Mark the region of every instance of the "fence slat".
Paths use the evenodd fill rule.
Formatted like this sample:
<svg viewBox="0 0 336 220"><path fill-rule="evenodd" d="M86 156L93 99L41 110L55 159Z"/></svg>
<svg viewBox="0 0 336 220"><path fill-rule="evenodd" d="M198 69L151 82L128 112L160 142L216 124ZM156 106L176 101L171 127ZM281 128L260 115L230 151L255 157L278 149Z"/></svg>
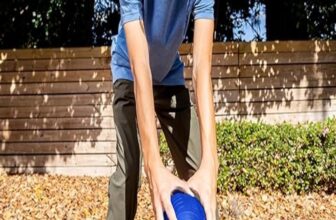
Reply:
<svg viewBox="0 0 336 220"><path fill-rule="evenodd" d="M78 58L83 58L110 57L110 47L75 47L73 48L56 48L34 49L24 49L16 50L18 49L6 50L0 50L0 56L1 60L24 59L30 60L33 59L58 59L73 58L71 59Z"/></svg>
<svg viewBox="0 0 336 220"><path fill-rule="evenodd" d="M239 42L239 53L243 54L246 53L252 53L256 54L259 53L292 52L323 52L336 51L336 41L322 41L317 40L313 41L309 41L305 40L306 41L278 41L256 42Z"/></svg>
<svg viewBox="0 0 336 220"><path fill-rule="evenodd" d="M93 166L91 167L98 166L114 166L116 161L116 155L111 153L112 154L96 154L94 157L92 154L58 155L25 155L21 156L3 155L0 158L0 163L2 167L35 167L35 166L39 167L44 166L48 167L49 166Z"/></svg>
<svg viewBox="0 0 336 220"><path fill-rule="evenodd" d="M32 107L37 106L69 106L67 107L83 105L81 106L90 105L103 105L107 106L112 104L112 93L102 93L100 94L81 94L69 95L67 94L63 95L56 94L58 95L31 95L9 96L0 96L0 107L19 107L28 106Z"/></svg>
<svg viewBox="0 0 336 220"><path fill-rule="evenodd" d="M5 172L11 174L37 174L35 173L44 174L53 174L74 176L111 176L115 169L115 166L46 166L38 167L34 166L36 167L0 167L0 172Z"/></svg>
<svg viewBox="0 0 336 220"><path fill-rule="evenodd" d="M42 83L55 82L86 82L93 81L95 82L100 81L104 82L105 81L111 81L112 77L111 70L68 70L58 71L59 70L52 71L28 71L6 72L0 72L0 84L5 83L39 83L44 82Z"/></svg>
<svg viewBox="0 0 336 220"><path fill-rule="evenodd" d="M296 101L298 100L290 101L273 101L251 102L224 103L216 103L215 107L216 109L216 115L263 115L266 119L268 114L279 114L307 112L317 112L330 111L328 112L336 111L336 99L326 100L318 99L307 101L308 100Z"/></svg>
<svg viewBox="0 0 336 220"><path fill-rule="evenodd" d="M116 141L115 133L115 129L75 129L73 130L33 130L11 131L0 131L0 139L3 142L12 142L10 143L19 142L38 142L36 141L44 142L67 141L74 141L72 142L81 141Z"/></svg>
<svg viewBox="0 0 336 220"><path fill-rule="evenodd" d="M5 60L0 63L0 71L3 72L27 71L37 71L68 70L105 70L110 68L110 63L109 59L104 57L105 58L87 58L65 59L47 59L25 60Z"/></svg>
<svg viewBox="0 0 336 220"><path fill-rule="evenodd" d="M87 94L94 93L107 93L112 92L112 82L63 82L59 83L36 83L22 84L18 83L6 84L0 84L0 95L33 95L38 94L36 95L45 94L74 94L81 93L79 94L89 93Z"/></svg>
<svg viewBox="0 0 336 220"><path fill-rule="evenodd" d="M219 122L225 120L233 120L237 121L246 120L256 122L262 122L270 124L274 124L291 121L289 122L294 123L313 122L322 121L329 117L333 117L336 115L336 111L323 111L319 112L307 112L285 113L271 114L263 115L257 114L247 115L243 114L231 115L216 115L215 117L217 122Z"/></svg>
<svg viewBox="0 0 336 220"><path fill-rule="evenodd" d="M117 151L115 150L116 142L114 141L100 141L102 142L96 141L92 141L64 142L60 141L58 142L43 142L23 143L25 142L17 143L4 143L0 144L1 148L0 154L2 155L9 154L14 155L37 154L48 154L52 155L59 154L101 154L114 153Z"/></svg>
<svg viewBox="0 0 336 220"><path fill-rule="evenodd" d="M252 102L279 101L283 100L287 102L297 100L307 100L323 99L327 100L336 99L336 89L332 87L333 88L301 88L279 89L270 89L250 90L248 89L240 91L240 98L242 102Z"/></svg>
<svg viewBox="0 0 336 220"><path fill-rule="evenodd" d="M5 130L9 131L14 130L24 130L47 129L49 130L56 129L56 130L61 129L110 129L114 128L114 122L113 117L88 117L86 118L52 118L18 119L6 119L0 121L0 132Z"/></svg>
<svg viewBox="0 0 336 220"><path fill-rule="evenodd" d="M301 52L297 53L289 52L276 53L272 54L266 53L261 53L256 55L254 54L244 54L239 57L239 65L256 65L265 66L273 64L307 64L307 63L311 64L331 63L336 64L336 51L332 51L330 52Z"/></svg>
<svg viewBox="0 0 336 220"><path fill-rule="evenodd" d="M94 106L90 105L84 106L75 106L69 105L71 106L34 106L12 107L0 107L0 119L8 119L23 118L27 119L32 118L62 118L83 117L109 117L113 116L112 105L98 105Z"/></svg>

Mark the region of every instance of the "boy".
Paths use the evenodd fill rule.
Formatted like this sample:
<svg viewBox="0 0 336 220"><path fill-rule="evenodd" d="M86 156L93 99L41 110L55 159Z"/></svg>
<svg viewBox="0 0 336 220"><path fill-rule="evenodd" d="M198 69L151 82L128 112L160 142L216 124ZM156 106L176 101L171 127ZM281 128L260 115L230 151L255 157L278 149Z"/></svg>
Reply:
<svg viewBox="0 0 336 220"><path fill-rule="evenodd" d="M214 25L213 0L120 0L120 6L121 18L118 35L112 47L112 60L113 86L114 94L113 107L117 136L117 153L118 163L115 173L111 176L109 184L109 205L107 218L114 220L134 219L137 206L137 191L140 180L141 166L140 151L142 151L145 171L147 175L151 191L152 200L156 219L162 220L165 210L170 220L176 219L170 200L171 193L177 189L182 190L187 193L198 195L205 209L208 220L216 219L216 182L218 167L216 148L215 125L211 77L212 42ZM193 71L192 75L197 110L197 114L190 100L189 93L184 84L183 64L177 51L184 38L189 20L190 14L194 14L195 24L193 55ZM173 175L164 167L159 154L158 140L155 119L155 113L159 120L170 149L180 178ZM137 132L139 133L141 150L139 146Z"/></svg>

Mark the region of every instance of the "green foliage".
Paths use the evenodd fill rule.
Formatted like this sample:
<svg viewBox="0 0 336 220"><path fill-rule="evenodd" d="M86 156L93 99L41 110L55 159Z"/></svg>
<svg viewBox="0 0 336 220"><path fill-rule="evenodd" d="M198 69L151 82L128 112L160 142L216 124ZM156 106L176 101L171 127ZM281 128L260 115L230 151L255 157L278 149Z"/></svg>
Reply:
<svg viewBox="0 0 336 220"><path fill-rule="evenodd" d="M317 0L297 0L295 1L287 0L267 1L263 0L266 5L266 18L267 40L296 40L319 39L336 39L336 18L335 14L336 10L336 0L330 0L321 1Z"/></svg>
<svg viewBox="0 0 336 220"><path fill-rule="evenodd" d="M160 132L159 140L160 144L160 153L162 161L165 166L168 166L171 159L172 159L168 145L164 136L163 132Z"/></svg>
<svg viewBox="0 0 336 220"><path fill-rule="evenodd" d="M316 0L310 0L305 2L304 7L305 5L306 16L308 21L307 24L307 31L309 35L309 38L318 39L336 39L336 0L326 0L322 1Z"/></svg>
<svg viewBox="0 0 336 220"><path fill-rule="evenodd" d="M222 190L234 190L243 191L250 187L257 187L263 189L272 189L279 190L283 192L299 192L316 191L321 190L326 191L335 190L336 178L336 118L327 120L323 123L310 123L295 125L285 123L274 125L270 125L259 123L226 121L218 125L217 130L220 163L219 186Z"/></svg>
<svg viewBox="0 0 336 220"><path fill-rule="evenodd" d="M309 123L294 125L287 123L272 125L262 123L225 121L217 125L217 130L218 152L220 165L218 181L218 186L221 191L240 191L244 192L249 188L254 187L266 190L278 190L284 193L321 191L328 192L335 192L336 180L336 118L330 118L323 122ZM167 151L166 144L165 147L163 152Z"/></svg>
<svg viewBox="0 0 336 220"><path fill-rule="evenodd" d="M75 46L87 46L92 44L92 19L94 12L94 0L76 0L72 1L58 0L52 0L48 1L42 0L13 0L9 1L0 1L0 17L1 21L0 26L0 48L23 48L46 47Z"/></svg>
<svg viewBox="0 0 336 220"><path fill-rule="evenodd" d="M119 0L75 0L71 1L61 0L13 0L9 1L0 1L0 48L23 48L73 46L110 45L112 35L117 34L120 17L120 9ZM215 31L214 40L219 41L241 41L246 33L244 27L248 26L252 31L251 35L254 40L263 40L264 36L261 19L266 11L266 26L267 40L310 39L336 39L336 18L335 14L336 8L336 0L330 0L321 1L315 0L299 0L295 1L287 0L268 1L264 0L229 0L225 1L215 0ZM185 42L193 42L193 20L191 18Z"/></svg>

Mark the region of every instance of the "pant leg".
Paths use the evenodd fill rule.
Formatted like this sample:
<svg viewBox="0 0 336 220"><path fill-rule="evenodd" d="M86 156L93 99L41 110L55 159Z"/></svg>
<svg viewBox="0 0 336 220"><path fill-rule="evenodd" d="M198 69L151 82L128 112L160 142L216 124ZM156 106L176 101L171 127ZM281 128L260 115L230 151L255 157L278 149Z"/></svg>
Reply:
<svg viewBox="0 0 336 220"><path fill-rule="evenodd" d="M116 170L110 178L109 183L109 201L107 219L112 220L133 220L135 216L137 207L137 197L138 187L140 182L141 168L140 150L137 133L135 101L132 82L127 80L117 80L113 86L114 92L113 109L117 138L117 161L118 159Z"/></svg>
<svg viewBox="0 0 336 220"><path fill-rule="evenodd" d="M154 89L155 107L157 116L159 120L173 158L179 177L185 180L187 180L193 175L200 165L201 159L201 150L199 128L197 116L194 107L190 101L189 90L183 86L155 86Z"/></svg>
<svg viewBox="0 0 336 220"><path fill-rule="evenodd" d="M154 87L155 107L157 116L159 120L173 158L178 174L181 179L188 180L196 171L199 167L201 162L201 150L200 132L198 118L193 104L191 103L188 89L183 86L159 86ZM216 219L219 220L219 216L218 203L216 209Z"/></svg>

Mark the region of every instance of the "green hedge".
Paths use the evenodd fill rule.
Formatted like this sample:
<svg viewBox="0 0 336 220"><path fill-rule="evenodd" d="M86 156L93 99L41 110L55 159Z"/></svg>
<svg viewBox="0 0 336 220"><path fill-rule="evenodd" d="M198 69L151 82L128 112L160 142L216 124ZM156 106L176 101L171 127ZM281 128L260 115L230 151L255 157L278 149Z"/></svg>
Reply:
<svg viewBox="0 0 336 220"><path fill-rule="evenodd" d="M266 190L278 190L284 193L322 191L331 193L336 191L336 118L330 118L323 122L298 124L294 125L288 123L284 123L273 125L243 121L241 122L227 121L217 124L217 130L218 152L220 164L218 182L218 186L221 191L240 191L244 192L250 188L255 187ZM161 134L162 145L161 150L165 162L167 163L169 159L169 152Z"/></svg>

